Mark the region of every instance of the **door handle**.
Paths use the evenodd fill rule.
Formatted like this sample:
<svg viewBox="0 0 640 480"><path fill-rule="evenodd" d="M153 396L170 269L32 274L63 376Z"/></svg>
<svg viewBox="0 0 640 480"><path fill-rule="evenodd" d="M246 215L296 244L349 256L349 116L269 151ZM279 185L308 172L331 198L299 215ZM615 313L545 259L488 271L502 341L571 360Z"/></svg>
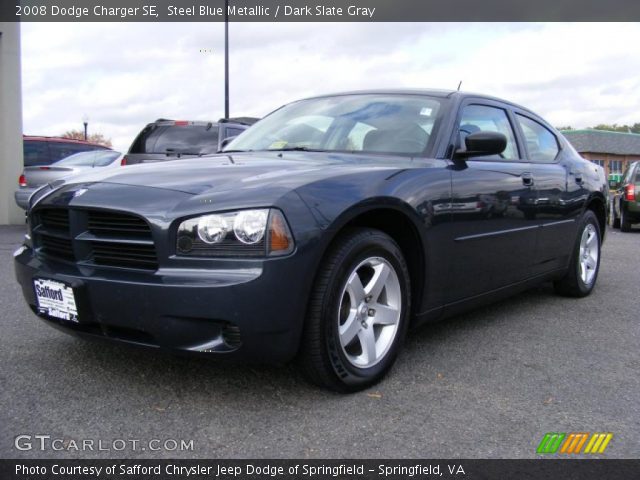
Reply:
<svg viewBox="0 0 640 480"><path fill-rule="evenodd" d="M528 186L533 186L534 184L534 180L532 174L528 172L526 172L521 175L523 185Z"/></svg>

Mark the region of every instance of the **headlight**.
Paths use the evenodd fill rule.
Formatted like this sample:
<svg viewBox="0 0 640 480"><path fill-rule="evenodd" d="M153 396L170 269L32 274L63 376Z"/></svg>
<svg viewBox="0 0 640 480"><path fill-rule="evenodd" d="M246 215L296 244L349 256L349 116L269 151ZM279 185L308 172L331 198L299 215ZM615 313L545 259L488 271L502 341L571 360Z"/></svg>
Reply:
<svg viewBox="0 0 640 480"><path fill-rule="evenodd" d="M208 244L214 244L222 242L229 231L227 220L222 215L207 215L209 216L202 217L198 220L197 229L199 239Z"/></svg>
<svg viewBox="0 0 640 480"><path fill-rule="evenodd" d="M179 226L177 234L177 251L179 255L213 257L250 256L256 257L284 255L293 251L294 243L290 230L282 213L275 209L252 209L206 215L185 220Z"/></svg>
<svg viewBox="0 0 640 480"><path fill-rule="evenodd" d="M268 210L246 210L238 213L235 218L233 230L237 239L246 244L254 244L261 241L264 237L268 215Z"/></svg>

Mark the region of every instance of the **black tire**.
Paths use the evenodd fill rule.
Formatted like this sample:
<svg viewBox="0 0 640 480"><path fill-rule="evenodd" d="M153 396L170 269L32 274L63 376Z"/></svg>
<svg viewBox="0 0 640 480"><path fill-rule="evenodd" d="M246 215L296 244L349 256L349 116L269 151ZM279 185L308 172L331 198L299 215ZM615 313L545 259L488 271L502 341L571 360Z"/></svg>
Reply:
<svg viewBox="0 0 640 480"><path fill-rule="evenodd" d="M595 286L599 270L601 255L601 245L602 235L598 219L593 211L587 210L583 215L579 223L578 232L574 245L570 264L567 272L564 277L554 282L555 291L559 294L572 297L584 297L590 294ZM597 259L594 276L588 285L581 277L580 266L581 241L584 231L591 227L594 229L597 235Z"/></svg>
<svg viewBox="0 0 640 480"><path fill-rule="evenodd" d="M628 213L625 211L623 202L622 204L621 202L620 209L620 221L619 219L620 230L623 232L628 232L632 231L631 224Z"/></svg>
<svg viewBox="0 0 640 480"><path fill-rule="evenodd" d="M407 266L400 248L392 238L379 230L358 228L348 230L337 239L324 258L318 271L310 298L299 358L299 363L306 377L313 383L332 390L345 393L362 390L380 381L394 363L407 332L411 302L410 278ZM367 368L357 367L350 361L341 344L339 335L340 321L340 312L348 280L363 262L372 258L382 258L394 271L399 282L400 302L400 309L396 332L377 364ZM372 335L375 329L371 326Z"/></svg>
<svg viewBox="0 0 640 480"><path fill-rule="evenodd" d="M618 229L620 228L620 219L618 218L614 218L612 223L612 227Z"/></svg>
<svg viewBox="0 0 640 480"><path fill-rule="evenodd" d="M620 220L616 215L614 201L610 202L611 207L610 208L610 223L612 228L620 228Z"/></svg>

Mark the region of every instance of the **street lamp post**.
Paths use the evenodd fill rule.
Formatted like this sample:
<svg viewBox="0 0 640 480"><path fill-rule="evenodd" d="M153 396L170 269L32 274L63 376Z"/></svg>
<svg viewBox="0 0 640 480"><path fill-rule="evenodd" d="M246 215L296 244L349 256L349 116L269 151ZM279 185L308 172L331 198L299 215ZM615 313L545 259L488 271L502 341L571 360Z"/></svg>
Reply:
<svg viewBox="0 0 640 480"><path fill-rule="evenodd" d="M87 115L86 114L83 116L84 134L84 140L86 141L88 138L88 123L89 119Z"/></svg>

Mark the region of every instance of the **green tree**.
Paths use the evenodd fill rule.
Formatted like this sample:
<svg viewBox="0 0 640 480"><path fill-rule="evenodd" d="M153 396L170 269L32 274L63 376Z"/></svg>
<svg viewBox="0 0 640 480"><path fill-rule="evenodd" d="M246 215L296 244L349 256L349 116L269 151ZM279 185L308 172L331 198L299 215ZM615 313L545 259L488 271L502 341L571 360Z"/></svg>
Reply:
<svg viewBox="0 0 640 480"><path fill-rule="evenodd" d="M625 124L626 125L619 125L614 123L613 125L607 124L599 124L592 128L598 130L610 131L628 133L633 133L640 134L640 123L636 123L630 126Z"/></svg>

